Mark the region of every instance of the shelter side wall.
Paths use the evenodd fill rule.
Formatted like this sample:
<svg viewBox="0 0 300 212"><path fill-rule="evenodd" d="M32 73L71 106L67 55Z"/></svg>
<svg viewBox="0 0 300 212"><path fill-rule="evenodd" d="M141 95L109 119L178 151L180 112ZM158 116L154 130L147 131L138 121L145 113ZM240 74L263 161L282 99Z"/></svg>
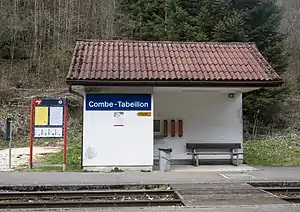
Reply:
<svg viewBox="0 0 300 212"><path fill-rule="evenodd" d="M191 156L186 155L186 143L191 142L226 142L243 143L242 105L242 94L237 92L234 98L229 98L227 93L197 91L199 92L186 91L188 92L160 92L154 93L154 119L165 120L178 120L183 120L183 137L173 137L159 138L154 140L154 155L157 159L158 153L158 148L172 148L172 159L191 159ZM227 155L221 156L201 156L200 159L228 159L231 157Z"/></svg>
<svg viewBox="0 0 300 212"><path fill-rule="evenodd" d="M90 111L86 110L87 97L85 97L84 102L83 145L83 167L130 167L135 166L136 168L147 167L152 167L153 163L153 116L147 117L141 117L137 116L137 111L124 111L124 118L118 119L113 118L115 111L100 110ZM143 88L139 90L125 89L122 90L118 89L94 89L92 93L147 93L151 94L151 90ZM152 110L153 108L153 102L152 104Z"/></svg>

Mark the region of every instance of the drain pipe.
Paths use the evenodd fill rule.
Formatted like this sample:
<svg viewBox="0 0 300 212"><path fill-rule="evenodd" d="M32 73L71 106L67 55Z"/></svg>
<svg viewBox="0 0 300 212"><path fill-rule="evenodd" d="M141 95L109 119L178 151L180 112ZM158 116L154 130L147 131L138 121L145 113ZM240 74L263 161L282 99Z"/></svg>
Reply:
<svg viewBox="0 0 300 212"><path fill-rule="evenodd" d="M84 96L78 92L77 92L73 90L72 91L72 87L70 84L69 89L69 93L73 94L82 98L83 100L84 98Z"/></svg>
<svg viewBox="0 0 300 212"><path fill-rule="evenodd" d="M72 91L72 87L70 84L69 89L69 93L73 94L74 95L78 96L82 98L83 101L84 99L84 95L80 94L80 93L73 90ZM81 169L83 166L83 123L82 125L82 133L81 148Z"/></svg>

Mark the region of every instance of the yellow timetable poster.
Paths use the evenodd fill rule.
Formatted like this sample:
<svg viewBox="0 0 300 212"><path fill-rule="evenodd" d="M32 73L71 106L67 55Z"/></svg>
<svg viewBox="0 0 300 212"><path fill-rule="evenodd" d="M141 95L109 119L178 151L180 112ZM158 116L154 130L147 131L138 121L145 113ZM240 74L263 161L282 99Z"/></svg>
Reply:
<svg viewBox="0 0 300 212"><path fill-rule="evenodd" d="M48 107L35 107L35 125L43 126L48 125Z"/></svg>

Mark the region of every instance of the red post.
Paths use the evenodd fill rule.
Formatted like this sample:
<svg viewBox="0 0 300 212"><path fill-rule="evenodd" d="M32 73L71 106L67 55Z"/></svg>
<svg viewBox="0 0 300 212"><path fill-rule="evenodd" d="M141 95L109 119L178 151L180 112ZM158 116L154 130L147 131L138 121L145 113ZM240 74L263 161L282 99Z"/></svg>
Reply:
<svg viewBox="0 0 300 212"><path fill-rule="evenodd" d="M31 100L31 110L30 127L30 151L29 164L29 168L32 169L33 159L33 147L34 135L34 131L33 133L34 129L33 130L34 126L34 106L35 100L33 97Z"/></svg>
<svg viewBox="0 0 300 212"><path fill-rule="evenodd" d="M64 148L63 155L64 153L63 158L63 168L64 172L66 170L67 158L67 121L68 111L67 104L67 100L65 97L64 112Z"/></svg>

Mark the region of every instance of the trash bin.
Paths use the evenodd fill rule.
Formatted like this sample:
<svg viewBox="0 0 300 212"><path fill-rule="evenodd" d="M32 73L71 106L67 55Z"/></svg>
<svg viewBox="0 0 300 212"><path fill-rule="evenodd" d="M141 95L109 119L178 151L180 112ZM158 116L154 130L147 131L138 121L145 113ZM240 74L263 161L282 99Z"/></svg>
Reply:
<svg viewBox="0 0 300 212"><path fill-rule="evenodd" d="M170 148L168 149L158 148L159 152L159 163L160 171L165 172L169 170L170 169L170 165L171 155L172 149Z"/></svg>

